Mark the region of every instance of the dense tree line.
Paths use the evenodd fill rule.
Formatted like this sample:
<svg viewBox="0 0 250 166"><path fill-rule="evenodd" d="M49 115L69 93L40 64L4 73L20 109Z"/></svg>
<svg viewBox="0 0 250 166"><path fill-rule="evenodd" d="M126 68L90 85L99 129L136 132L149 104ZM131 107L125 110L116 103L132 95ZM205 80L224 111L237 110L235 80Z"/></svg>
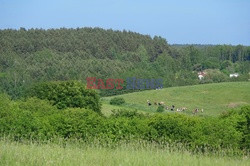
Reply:
<svg viewBox="0 0 250 166"><path fill-rule="evenodd" d="M109 78L121 78L125 80L127 77L148 78L163 78L164 82L164 87L196 84L210 82L230 81L228 74L235 72L241 73L239 78L233 80L248 80L250 68L250 47L240 45L236 46L228 45L169 45L165 39L158 36L152 37L128 31L122 31L106 30L99 28L86 28L68 29L64 28L58 29L28 29L21 28L17 30L8 29L4 30L0 30L0 91L4 91L14 98L22 97L26 89L35 83L48 81L61 80L77 80L86 82L86 77L95 77L104 79ZM197 72L205 69L216 70L223 79L211 79L200 82L197 76ZM129 92L130 90L105 90L101 91L101 95L108 95Z"/></svg>

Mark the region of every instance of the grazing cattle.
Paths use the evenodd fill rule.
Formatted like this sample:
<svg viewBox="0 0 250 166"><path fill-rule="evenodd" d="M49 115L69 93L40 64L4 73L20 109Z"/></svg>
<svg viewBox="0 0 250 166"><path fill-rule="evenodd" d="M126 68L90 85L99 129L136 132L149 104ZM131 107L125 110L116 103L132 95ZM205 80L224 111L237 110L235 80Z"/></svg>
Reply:
<svg viewBox="0 0 250 166"><path fill-rule="evenodd" d="M180 107L182 108L177 108L176 111L178 112L182 112L188 109L185 107Z"/></svg>
<svg viewBox="0 0 250 166"><path fill-rule="evenodd" d="M174 111L175 106L173 105L172 104L171 111Z"/></svg>
<svg viewBox="0 0 250 166"><path fill-rule="evenodd" d="M199 111L197 107L193 112L194 115L198 113L198 112Z"/></svg>
<svg viewBox="0 0 250 166"><path fill-rule="evenodd" d="M152 105L148 99L147 102L148 106L151 106Z"/></svg>
<svg viewBox="0 0 250 166"><path fill-rule="evenodd" d="M167 105L165 108L167 111L169 109Z"/></svg>
<svg viewBox="0 0 250 166"><path fill-rule="evenodd" d="M202 107L201 112L202 114L204 111Z"/></svg>
<svg viewBox="0 0 250 166"><path fill-rule="evenodd" d="M186 111L188 109L186 107L182 107L181 110L182 111Z"/></svg>
<svg viewBox="0 0 250 166"><path fill-rule="evenodd" d="M159 105L164 105L164 101L163 103L162 101L157 104Z"/></svg>
<svg viewBox="0 0 250 166"><path fill-rule="evenodd" d="M154 105L158 105L158 104L155 100Z"/></svg>

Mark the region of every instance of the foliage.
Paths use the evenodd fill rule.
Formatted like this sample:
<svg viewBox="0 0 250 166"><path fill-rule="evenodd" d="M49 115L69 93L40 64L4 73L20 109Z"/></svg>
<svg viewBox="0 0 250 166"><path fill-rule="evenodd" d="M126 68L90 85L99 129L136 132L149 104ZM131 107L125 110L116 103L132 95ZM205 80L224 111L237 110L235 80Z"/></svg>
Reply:
<svg viewBox="0 0 250 166"><path fill-rule="evenodd" d="M160 107L159 105L156 111L157 112L162 113L160 112L164 112L164 108L161 104Z"/></svg>
<svg viewBox="0 0 250 166"><path fill-rule="evenodd" d="M228 112L223 112L225 113L221 115L221 118L226 119L224 118L231 119L231 121L236 121L237 124L236 125L237 130L241 131L243 133L243 137L241 141L241 148L250 148L250 106L244 106L239 109L235 109Z"/></svg>
<svg viewBox="0 0 250 166"><path fill-rule="evenodd" d="M62 81L60 82L46 82L37 84L32 87L29 91L29 96L34 96L41 99L45 100L49 100L52 104L56 106L60 109L64 109L70 107L74 108L74 107L91 109L95 111L96 112L100 113L101 104L100 103L100 99L98 95L94 90L90 89L86 89L86 87L82 83L75 81Z"/></svg>
<svg viewBox="0 0 250 166"><path fill-rule="evenodd" d="M148 115L146 115L142 113L138 113L138 111L136 110L128 111L130 110L112 110L112 113L110 117L116 118L120 117L133 118L144 118Z"/></svg>
<svg viewBox="0 0 250 166"><path fill-rule="evenodd" d="M221 82L225 82L229 80L227 76L223 73L217 69L210 69L206 70L207 75L205 76L204 80L202 80L203 83L207 83L205 82L210 83L214 82L216 83Z"/></svg>
<svg viewBox="0 0 250 166"><path fill-rule="evenodd" d="M195 149L197 147L205 147L213 149L224 148L249 148L249 122L248 124L250 107L243 107L240 112L228 113L229 116L217 117L219 118L209 117L203 118L194 116L194 117L182 114L164 114L146 115L140 114L134 111L130 112L125 110L121 110L108 117L104 117L90 110L79 108L69 108L62 110L57 109L55 106L51 106L48 102L35 98L30 98L25 101L12 101L5 96L1 95L0 106L0 137L7 135L13 136L15 140L27 139L44 140L48 140L56 137L68 139L79 139L85 141L90 141L95 139L106 142L113 142L139 140L151 141L161 143L182 143L187 145L187 148Z"/></svg>
<svg viewBox="0 0 250 166"><path fill-rule="evenodd" d="M121 105L125 103L125 102L124 98L120 97L115 97L111 99L110 102L111 105Z"/></svg>
<svg viewBox="0 0 250 166"><path fill-rule="evenodd" d="M152 37L128 31L122 31L106 30L99 28L86 28L68 29L64 28L43 30L44 29L33 29L25 30L21 27L20 30L0 30L0 88L14 99L20 98L24 96L27 89L32 85L38 82L74 80L78 80L86 83L86 77L95 77L103 79L112 78L118 78L126 80L127 77L150 78L162 78L164 81L164 87L188 85L198 84L197 71L208 69L216 69L221 70L228 75L234 71L243 74L248 74L250 70L250 46L212 45L169 45L165 39L158 36ZM101 95L106 96L131 92L131 90L121 89L115 89L113 90L101 90ZM211 77L216 79L211 79L207 82L218 82L217 77ZM248 81L245 76L240 80ZM220 80L218 81L225 81L225 79Z"/></svg>

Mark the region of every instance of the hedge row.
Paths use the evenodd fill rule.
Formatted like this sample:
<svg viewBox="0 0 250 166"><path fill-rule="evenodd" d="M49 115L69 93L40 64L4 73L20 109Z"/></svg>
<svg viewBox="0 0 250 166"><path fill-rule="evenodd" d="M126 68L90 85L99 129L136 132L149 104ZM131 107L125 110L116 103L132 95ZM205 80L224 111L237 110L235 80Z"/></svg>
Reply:
<svg viewBox="0 0 250 166"><path fill-rule="evenodd" d="M76 108L69 108L61 110L51 105L45 101L35 98L30 98L25 101L11 101L7 97L2 95L0 98L0 136L11 135L18 139L31 139L47 140L54 137L71 138L75 138L85 140L97 139L104 141L116 142L122 140L128 141L133 140L144 140L148 141L172 143L172 142L183 143L192 147L200 147L223 148L227 147L238 148L249 148L249 133L250 106L243 107L237 111L232 111L219 117L204 118L179 114L159 114L147 115L138 113L135 111L126 111L124 110L116 111L109 117L105 117L91 110Z"/></svg>

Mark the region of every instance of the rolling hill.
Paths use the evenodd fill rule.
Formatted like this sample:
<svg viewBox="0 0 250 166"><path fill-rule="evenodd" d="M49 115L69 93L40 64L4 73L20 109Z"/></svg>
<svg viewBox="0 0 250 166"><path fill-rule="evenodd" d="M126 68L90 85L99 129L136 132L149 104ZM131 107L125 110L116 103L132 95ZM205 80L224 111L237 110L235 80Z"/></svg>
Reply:
<svg viewBox="0 0 250 166"><path fill-rule="evenodd" d="M109 100L114 97L106 97L102 98L103 102L103 106L102 110L104 114L108 115L111 111L109 110L122 108L132 110L136 109L140 111L151 112L155 112L158 107L153 104L155 101L159 102L164 101L165 105L170 106L175 105L175 108L186 107L189 109L185 113L191 114L195 108L204 109L203 113L200 112L199 115L203 114L204 115L215 116L229 109L248 104L250 104L250 82L228 82L224 83L220 83L208 84L189 86L176 87L166 88L159 90L151 90L120 95L118 96L125 98L126 104L119 106L114 106L109 104ZM152 106L147 106L147 100L151 100ZM171 112L166 110L165 112Z"/></svg>

